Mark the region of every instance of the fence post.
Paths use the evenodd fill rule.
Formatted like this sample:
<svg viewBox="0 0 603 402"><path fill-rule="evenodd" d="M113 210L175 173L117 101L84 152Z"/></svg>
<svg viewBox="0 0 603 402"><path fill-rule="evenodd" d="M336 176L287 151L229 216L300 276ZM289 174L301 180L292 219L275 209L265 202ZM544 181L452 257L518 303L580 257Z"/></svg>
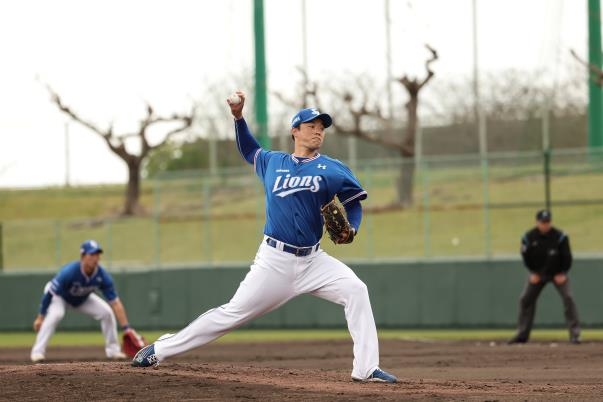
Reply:
<svg viewBox="0 0 603 402"><path fill-rule="evenodd" d="M542 143L543 155L545 187L545 201L546 209L550 210L551 206L550 181L550 162L551 156L550 135L549 112L548 108L548 104L545 103L542 108Z"/></svg>
<svg viewBox="0 0 603 402"><path fill-rule="evenodd" d="M105 255L105 259L108 269L111 270L113 266L113 222L112 218L108 218L106 227L107 229L107 234L105 250L103 254Z"/></svg>
<svg viewBox="0 0 603 402"><path fill-rule="evenodd" d="M478 108L477 112L479 136L479 148L480 162L482 173L482 190L483 200L484 238L484 249L486 258L491 258L491 237L490 222L489 199L489 162L488 155L487 132L487 124L486 115L482 109Z"/></svg>
<svg viewBox="0 0 603 402"><path fill-rule="evenodd" d="M429 166L427 161L424 158L422 161L422 170L421 174L423 187L423 226L424 248L424 257L429 257L431 252L430 248L430 200L429 193L430 189L429 184Z"/></svg>
<svg viewBox="0 0 603 402"><path fill-rule="evenodd" d="M372 260L375 256L374 243L375 245L374 237L373 214L367 214L365 219L366 219L365 227L367 242L367 257ZM366 180L364 184L364 188L367 189L369 193L373 188L373 171L374 161L367 166L365 170L366 174ZM368 202L373 201L370 197Z"/></svg>
<svg viewBox="0 0 603 402"><path fill-rule="evenodd" d="M62 262L61 258L62 256L61 252L62 246L62 233L61 235L62 229L62 224L60 220L55 220L54 223L55 245L55 262L56 260L55 266L62 266Z"/></svg>
<svg viewBox="0 0 603 402"><path fill-rule="evenodd" d="M487 153L482 153L481 157L482 177L482 189L483 201L484 237L484 242L485 254L486 258L490 258L492 254L491 249L491 229L490 220L489 197L489 162Z"/></svg>
<svg viewBox="0 0 603 402"><path fill-rule="evenodd" d="M551 210L551 204L550 181L550 165L551 153L550 149L544 149L544 161L545 195L545 201L546 209Z"/></svg>
<svg viewBox="0 0 603 402"><path fill-rule="evenodd" d="M209 183L209 179L206 176L203 180L203 206L202 217L201 221L204 229L204 236L205 240L204 245L204 250L207 264L211 266L213 263L212 242L211 221L211 183Z"/></svg>
<svg viewBox="0 0 603 402"><path fill-rule="evenodd" d="M0 271L3 271L4 267L3 254L3 225L1 221L0 224Z"/></svg>
<svg viewBox="0 0 603 402"><path fill-rule="evenodd" d="M161 266L161 230L160 226L161 222L161 186L160 179L156 178L154 182L154 211L153 215L154 231L154 259L155 269L159 269Z"/></svg>

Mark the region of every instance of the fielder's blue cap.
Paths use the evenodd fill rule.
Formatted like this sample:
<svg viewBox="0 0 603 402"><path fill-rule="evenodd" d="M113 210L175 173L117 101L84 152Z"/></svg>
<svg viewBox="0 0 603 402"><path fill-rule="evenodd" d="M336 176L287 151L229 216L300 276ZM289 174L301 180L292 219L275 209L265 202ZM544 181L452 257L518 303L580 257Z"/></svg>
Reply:
<svg viewBox="0 0 603 402"><path fill-rule="evenodd" d="M322 120L325 129L326 128L332 125L332 120L331 116L325 113L321 113L315 108L306 108L308 109L303 109L296 113L294 117L292 118L291 123L292 128L297 128L300 124L308 122L318 118Z"/></svg>
<svg viewBox="0 0 603 402"><path fill-rule="evenodd" d="M94 240L88 240L84 242L83 242L81 246L80 247L80 254L93 254L102 253L103 251L99 244Z"/></svg>
<svg viewBox="0 0 603 402"><path fill-rule="evenodd" d="M536 215L536 220L542 222L550 222L552 218L552 215L550 211L545 209L538 211Z"/></svg>

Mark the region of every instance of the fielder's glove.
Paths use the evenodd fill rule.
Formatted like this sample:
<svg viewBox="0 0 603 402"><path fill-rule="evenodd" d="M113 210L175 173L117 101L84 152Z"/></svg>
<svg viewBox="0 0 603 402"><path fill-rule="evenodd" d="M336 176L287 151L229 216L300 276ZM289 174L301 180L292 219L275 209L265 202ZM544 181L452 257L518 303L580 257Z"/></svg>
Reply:
<svg viewBox="0 0 603 402"><path fill-rule="evenodd" d="M133 358L140 349L147 345L146 340L133 329L129 328L122 334L122 348L124 353L129 357Z"/></svg>
<svg viewBox="0 0 603 402"><path fill-rule="evenodd" d="M355 232L354 228L350 224L341 207L336 202L334 198L333 200L321 208L321 210L326 230L331 240L336 244L347 244L352 242L354 238Z"/></svg>

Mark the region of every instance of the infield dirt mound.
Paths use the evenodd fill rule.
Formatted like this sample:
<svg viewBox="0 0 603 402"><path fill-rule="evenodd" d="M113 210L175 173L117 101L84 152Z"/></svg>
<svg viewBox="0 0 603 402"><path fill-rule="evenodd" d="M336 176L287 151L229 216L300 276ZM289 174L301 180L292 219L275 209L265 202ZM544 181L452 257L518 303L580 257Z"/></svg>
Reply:
<svg viewBox="0 0 603 402"><path fill-rule="evenodd" d="M581 345L538 343L512 346L477 342L435 342L381 341L381 366L399 377L399 384L356 383L351 381L352 343L347 341L306 342L211 344L165 362L156 369L131 368L128 361L114 362L103 360L102 348L50 348L44 364L32 364L28 362L29 349L0 349L0 399L9 401L56 400L114 400L175 401L192 400L205 401L238 400L279 401L288 400L321 401L476 400L484 401L555 400L600 400L603 393L603 344L587 342Z"/></svg>

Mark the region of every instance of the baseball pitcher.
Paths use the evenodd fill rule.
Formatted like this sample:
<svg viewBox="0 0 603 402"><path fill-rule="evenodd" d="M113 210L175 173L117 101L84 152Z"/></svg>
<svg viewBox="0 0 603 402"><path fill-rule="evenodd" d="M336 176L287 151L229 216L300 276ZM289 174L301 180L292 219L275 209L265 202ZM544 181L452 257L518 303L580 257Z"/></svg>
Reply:
<svg viewBox="0 0 603 402"><path fill-rule="evenodd" d="M324 252L319 243L326 222L329 236L336 244L351 243L358 232L362 216L361 200L367 199L367 195L348 167L341 162L319 153L327 129L332 123L332 117L313 108L300 110L291 120L291 132L294 142L294 153L290 154L262 149L252 135L243 116L245 93L238 92L227 100L235 120L236 144L241 155L253 168L263 184L266 200L266 220L263 238L250 270L232 298L228 303L206 312L176 334L164 336L138 353L131 364L136 367L154 366L165 359L203 345L248 322L277 308L298 295L308 293L343 306L349 330L354 343L354 358L351 376L353 380L392 383L397 381L396 377L380 369L378 339L367 287L348 266ZM336 196L341 203L347 216L332 202Z"/></svg>

